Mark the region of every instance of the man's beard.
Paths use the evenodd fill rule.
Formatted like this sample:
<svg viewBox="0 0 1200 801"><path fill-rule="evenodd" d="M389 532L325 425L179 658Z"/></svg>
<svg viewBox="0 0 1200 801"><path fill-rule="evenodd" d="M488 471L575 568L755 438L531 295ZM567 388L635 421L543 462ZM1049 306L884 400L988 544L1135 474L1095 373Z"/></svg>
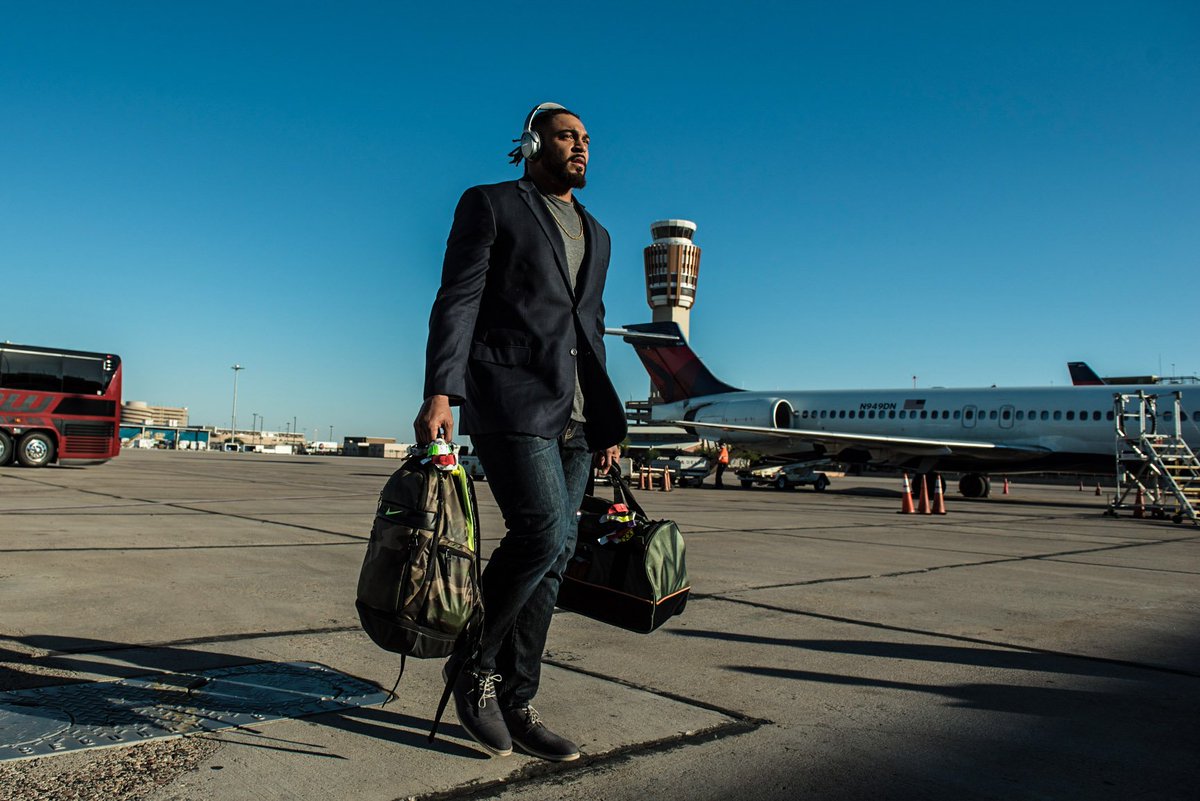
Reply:
<svg viewBox="0 0 1200 801"><path fill-rule="evenodd" d="M572 189L583 189L586 185L586 166L583 172L575 172L571 170L572 162L566 161L556 167L557 176L562 182L566 186Z"/></svg>

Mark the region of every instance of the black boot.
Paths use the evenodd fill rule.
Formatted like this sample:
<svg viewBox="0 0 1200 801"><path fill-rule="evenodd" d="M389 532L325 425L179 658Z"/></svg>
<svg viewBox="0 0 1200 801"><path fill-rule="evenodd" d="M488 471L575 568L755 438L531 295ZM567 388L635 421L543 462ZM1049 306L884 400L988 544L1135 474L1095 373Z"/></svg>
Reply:
<svg viewBox="0 0 1200 801"><path fill-rule="evenodd" d="M579 758L580 754L579 748L572 742L548 730L541 721L540 716L532 706L527 705L504 711L503 717L513 742L528 754L552 761L571 761Z"/></svg>
<svg viewBox="0 0 1200 801"><path fill-rule="evenodd" d="M495 684L502 680L498 674L463 667L454 680L453 694L456 712L460 723L472 738L489 753L499 756L509 756L512 752L512 740L497 701ZM445 668L444 676L449 681L451 671L459 667L453 657Z"/></svg>

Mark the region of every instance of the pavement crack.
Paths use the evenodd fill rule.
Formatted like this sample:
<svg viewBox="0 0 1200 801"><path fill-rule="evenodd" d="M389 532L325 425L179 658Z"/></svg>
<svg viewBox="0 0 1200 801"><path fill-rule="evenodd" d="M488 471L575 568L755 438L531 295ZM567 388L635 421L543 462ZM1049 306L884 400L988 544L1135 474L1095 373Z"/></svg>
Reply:
<svg viewBox="0 0 1200 801"><path fill-rule="evenodd" d="M739 721L762 725L771 723L771 721L755 718L744 713L704 701L623 679L617 676L587 669L574 664L550 658L543 657L542 662L558 668L664 698L682 704L711 711Z"/></svg>
<svg viewBox="0 0 1200 801"><path fill-rule="evenodd" d="M769 721L734 720L693 732L686 732L640 743L623 746L597 754L582 753L578 760L562 763L539 761L531 762L503 778L477 781L448 790L419 795L404 796L395 801L456 801L460 799L480 799L497 797L518 787L525 788L560 782L589 769L600 769L628 762L638 757L667 752L694 745L711 742L752 732Z"/></svg>

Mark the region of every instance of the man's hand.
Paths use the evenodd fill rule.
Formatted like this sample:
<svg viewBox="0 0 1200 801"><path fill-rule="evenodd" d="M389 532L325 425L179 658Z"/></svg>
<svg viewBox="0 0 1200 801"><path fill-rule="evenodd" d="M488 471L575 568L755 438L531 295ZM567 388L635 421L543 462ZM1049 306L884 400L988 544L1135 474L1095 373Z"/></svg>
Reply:
<svg viewBox="0 0 1200 801"><path fill-rule="evenodd" d="M431 395L425 399L414 423L414 429L417 445L423 445L429 443L436 439L441 438L448 442L452 440L454 421L448 395Z"/></svg>
<svg viewBox="0 0 1200 801"><path fill-rule="evenodd" d="M610 468L618 463L621 456L621 451L619 445L615 445L595 454L595 464L597 468L607 473Z"/></svg>

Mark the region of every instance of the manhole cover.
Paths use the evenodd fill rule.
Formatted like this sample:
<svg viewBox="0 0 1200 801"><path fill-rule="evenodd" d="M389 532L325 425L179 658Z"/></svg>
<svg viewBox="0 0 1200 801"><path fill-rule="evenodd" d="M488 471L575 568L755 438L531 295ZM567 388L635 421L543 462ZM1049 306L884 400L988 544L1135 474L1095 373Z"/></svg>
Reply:
<svg viewBox="0 0 1200 801"><path fill-rule="evenodd" d="M96 747L111 746L315 714L382 702L388 695L373 685L314 663L298 662L290 663L263 663L184 674L178 673L115 681L66 685L0 693L0 761L35 757Z"/></svg>

